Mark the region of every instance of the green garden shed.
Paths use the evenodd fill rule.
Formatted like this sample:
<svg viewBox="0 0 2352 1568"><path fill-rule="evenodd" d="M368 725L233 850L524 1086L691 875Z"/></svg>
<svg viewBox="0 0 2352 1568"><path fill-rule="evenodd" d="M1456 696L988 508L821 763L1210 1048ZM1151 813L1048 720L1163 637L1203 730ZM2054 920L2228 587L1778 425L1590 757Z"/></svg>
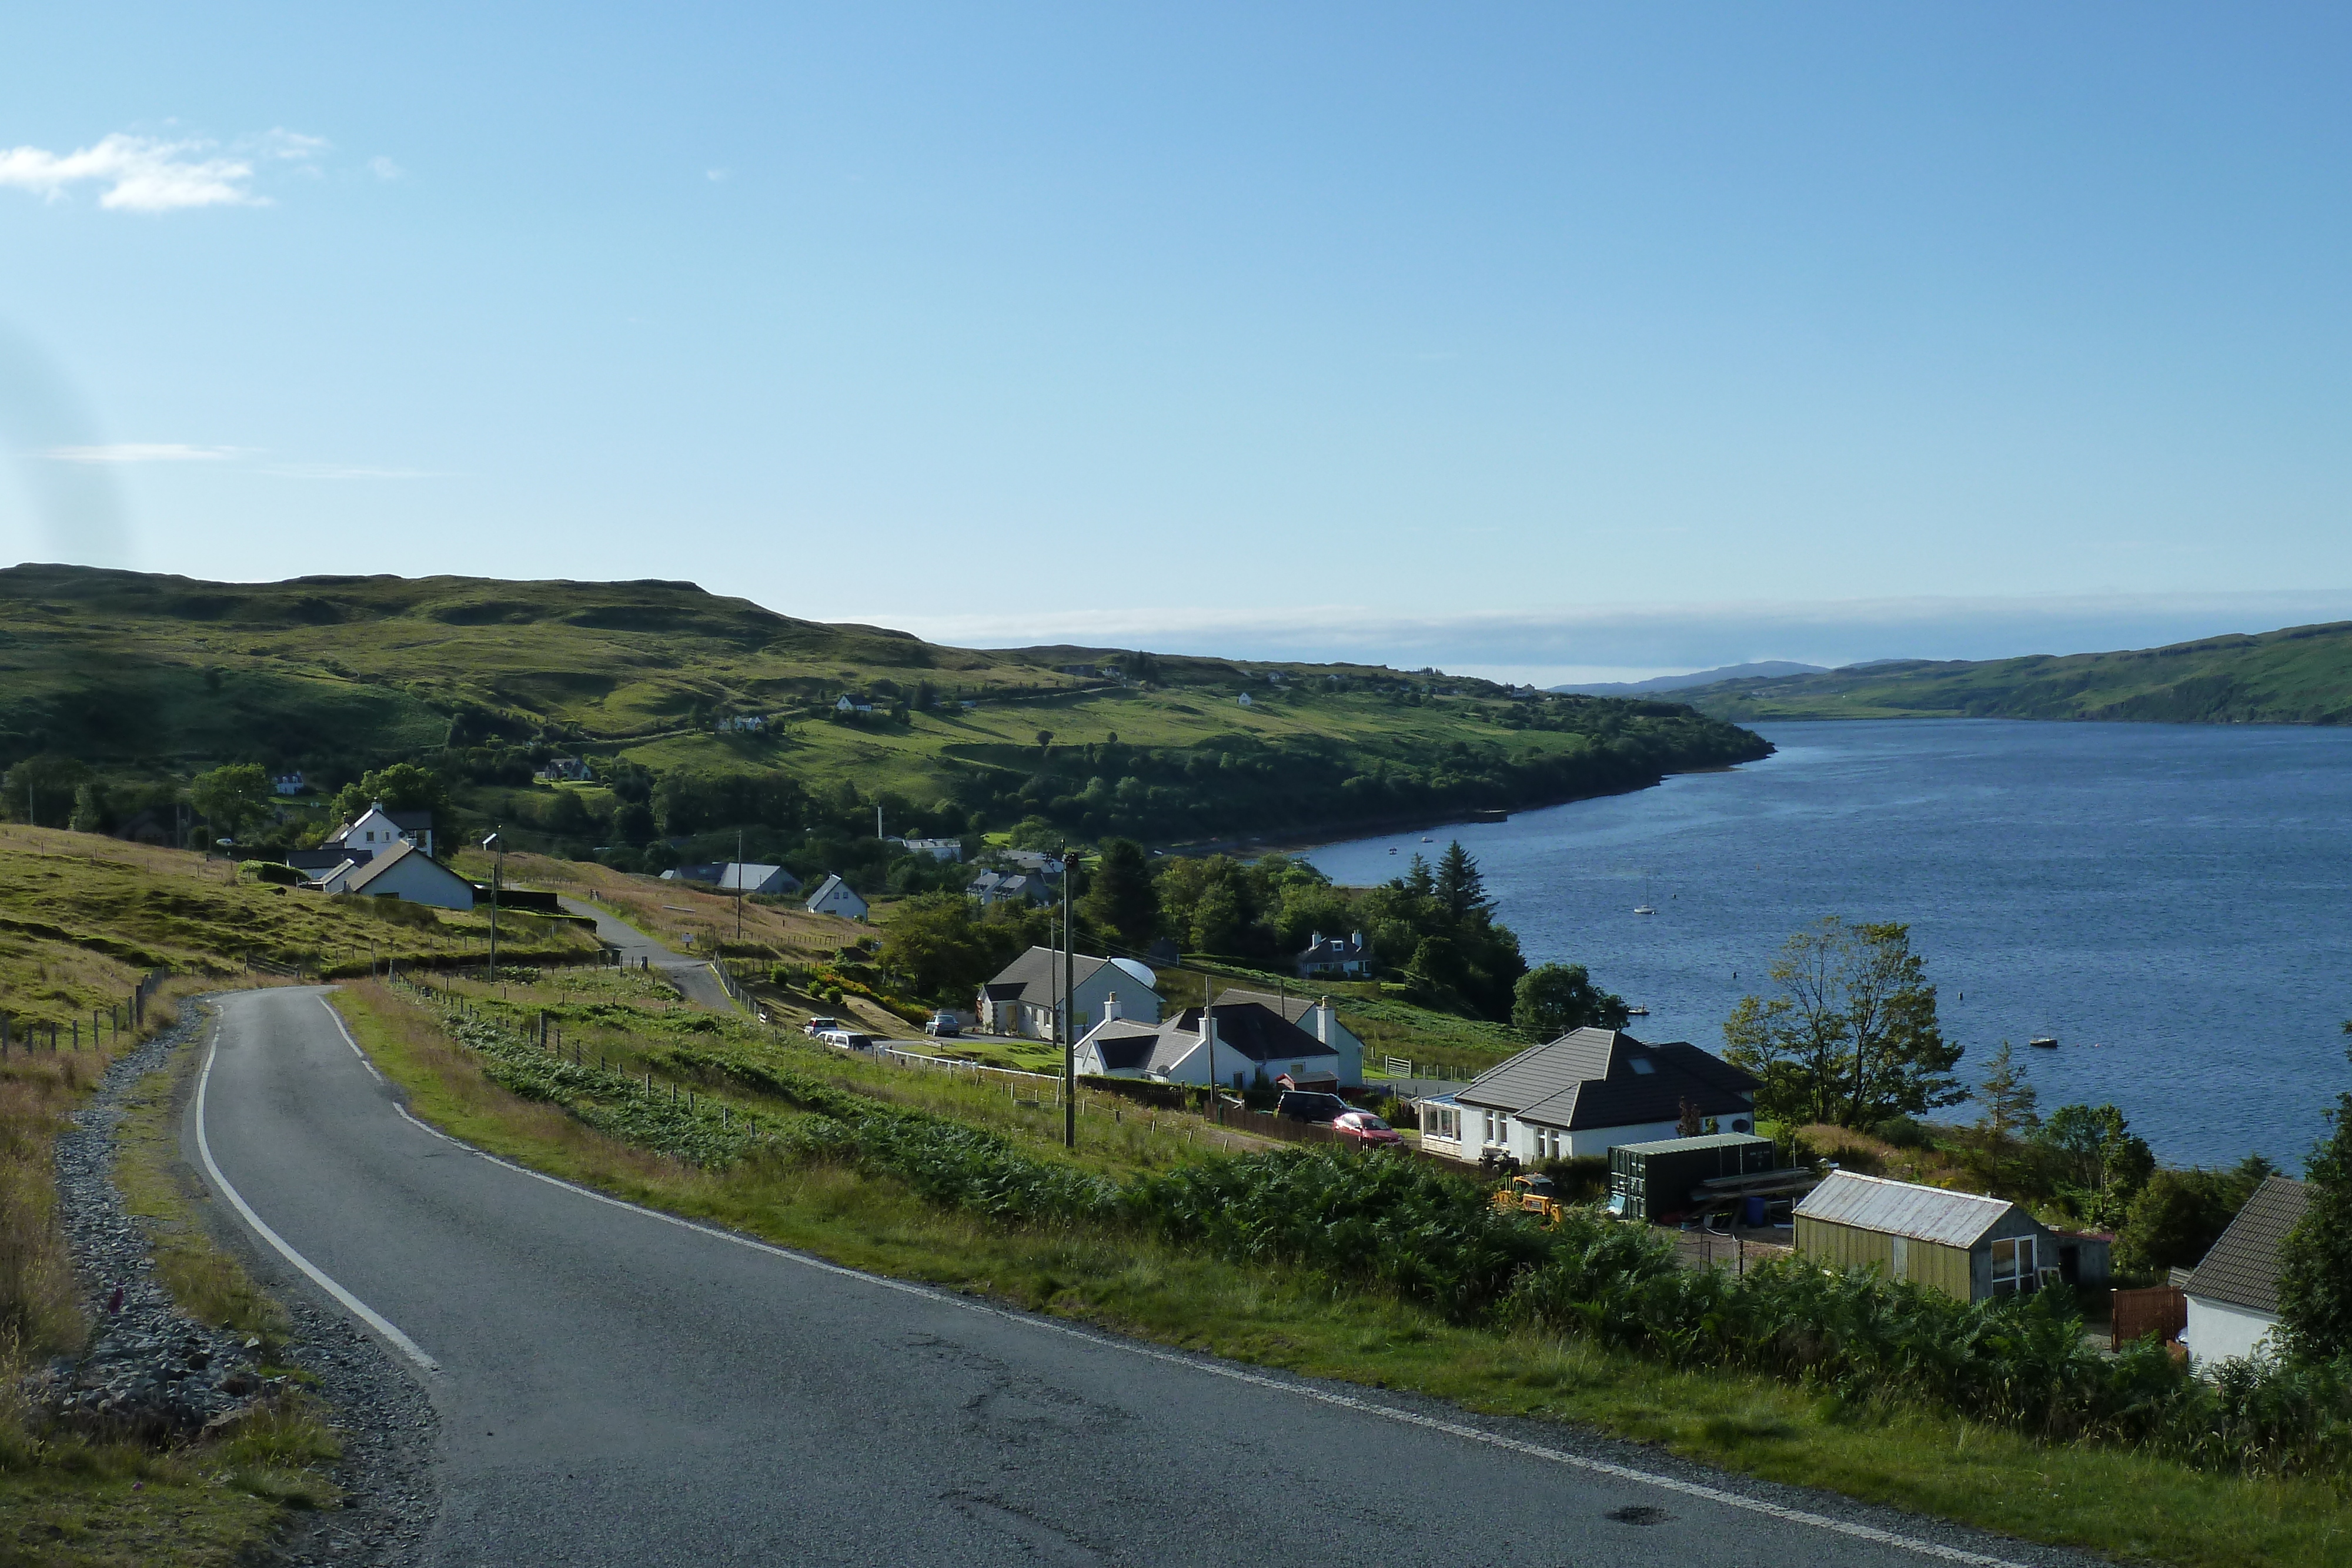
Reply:
<svg viewBox="0 0 2352 1568"><path fill-rule="evenodd" d="M1852 1269L1875 1266L1892 1277L1927 1285L1966 1301L2036 1290L2045 1278L2057 1279L2060 1262L2058 1238L2023 1209L2007 1200L1840 1171L1828 1176L1794 1210L1795 1249L1800 1255Z"/></svg>

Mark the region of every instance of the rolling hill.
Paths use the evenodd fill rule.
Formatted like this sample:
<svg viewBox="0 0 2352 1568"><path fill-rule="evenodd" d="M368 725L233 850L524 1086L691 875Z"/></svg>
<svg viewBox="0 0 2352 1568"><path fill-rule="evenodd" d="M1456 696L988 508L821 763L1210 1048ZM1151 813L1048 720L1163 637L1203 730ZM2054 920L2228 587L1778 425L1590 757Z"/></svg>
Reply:
<svg viewBox="0 0 2352 1568"><path fill-rule="evenodd" d="M1737 722L1776 719L1959 716L2203 723L2352 723L2352 622L2336 622L2248 635L2230 634L2147 650L1976 661L1888 661L1809 674L1738 679L1678 690L1674 695L1709 715Z"/></svg>
<svg viewBox="0 0 2352 1568"><path fill-rule="evenodd" d="M461 578L320 577L246 585L58 565L0 570L0 763L52 753L121 777L169 779L228 760L300 769L330 786L394 760L421 761L476 790L526 787L531 764L557 752L634 764L652 776L738 781L677 815L703 832L746 819L785 827L816 810L779 800L823 801L828 821L885 804L896 822L996 825L1037 816L1087 837L1116 831L1169 839L1310 831L1622 791L1679 770L1727 765L1769 754L1761 738L1675 703L1552 695L1521 698L1481 681L1406 676L1380 666L1232 661L1065 647L983 651L939 646L898 631L798 620L683 582L515 582ZM872 699L872 715L836 714L845 692ZM730 718L755 716L761 728L721 731Z"/></svg>

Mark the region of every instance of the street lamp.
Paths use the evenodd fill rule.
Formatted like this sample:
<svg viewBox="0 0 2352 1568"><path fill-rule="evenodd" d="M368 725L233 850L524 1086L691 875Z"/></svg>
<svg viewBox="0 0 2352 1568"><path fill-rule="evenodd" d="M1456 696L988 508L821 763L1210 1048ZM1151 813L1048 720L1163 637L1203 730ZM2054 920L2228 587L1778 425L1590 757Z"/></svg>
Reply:
<svg viewBox="0 0 2352 1568"><path fill-rule="evenodd" d="M488 981L495 984L497 963L499 897L504 847L500 832L494 831L483 839L481 848L494 856L493 874L491 885L491 913Z"/></svg>

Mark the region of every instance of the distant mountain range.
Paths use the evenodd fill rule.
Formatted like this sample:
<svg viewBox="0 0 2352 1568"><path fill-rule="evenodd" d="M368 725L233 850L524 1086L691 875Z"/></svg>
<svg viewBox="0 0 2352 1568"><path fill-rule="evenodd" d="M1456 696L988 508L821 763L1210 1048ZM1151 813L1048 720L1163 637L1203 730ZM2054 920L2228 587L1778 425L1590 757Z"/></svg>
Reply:
<svg viewBox="0 0 2352 1568"><path fill-rule="evenodd" d="M1677 685L1581 688L1621 695L1666 689L1708 716L1740 722L1776 719L1985 716L2209 723L2352 724L2352 622L2335 622L2249 635L2229 634L2147 650L1973 661L1892 660L1813 672L1794 664L1744 666L1706 675L1667 678Z"/></svg>
<svg viewBox="0 0 2352 1568"><path fill-rule="evenodd" d="M1635 683L1607 683L1558 685L1547 689L1557 694L1615 696L1632 696L1714 685L1727 681L1828 673L1824 667L1784 661L1761 661L1676 675L1661 676Z"/></svg>

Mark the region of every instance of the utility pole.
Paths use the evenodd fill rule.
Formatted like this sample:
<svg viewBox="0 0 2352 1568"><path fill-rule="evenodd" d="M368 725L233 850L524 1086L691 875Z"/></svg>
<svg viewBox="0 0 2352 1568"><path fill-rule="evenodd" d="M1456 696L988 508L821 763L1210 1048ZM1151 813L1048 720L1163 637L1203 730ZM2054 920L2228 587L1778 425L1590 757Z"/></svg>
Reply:
<svg viewBox="0 0 2352 1568"><path fill-rule="evenodd" d="M488 949L488 971L487 978L489 983L495 983L497 965L499 897L503 846L499 832L495 831L483 840L482 847L494 855L493 875L491 886L491 919Z"/></svg>
<svg viewBox="0 0 2352 1568"><path fill-rule="evenodd" d="M743 900L747 895L743 862L744 851L744 831L739 828L738 859L735 866L736 903L735 939L740 946L741 941Z"/></svg>
<svg viewBox="0 0 2352 1568"><path fill-rule="evenodd" d="M1064 1077L1065 1142L1066 1148L1076 1149L1074 962L1070 893L1070 853L1066 845L1061 854L1064 867L1062 883L1063 1005L1061 1009Z"/></svg>

